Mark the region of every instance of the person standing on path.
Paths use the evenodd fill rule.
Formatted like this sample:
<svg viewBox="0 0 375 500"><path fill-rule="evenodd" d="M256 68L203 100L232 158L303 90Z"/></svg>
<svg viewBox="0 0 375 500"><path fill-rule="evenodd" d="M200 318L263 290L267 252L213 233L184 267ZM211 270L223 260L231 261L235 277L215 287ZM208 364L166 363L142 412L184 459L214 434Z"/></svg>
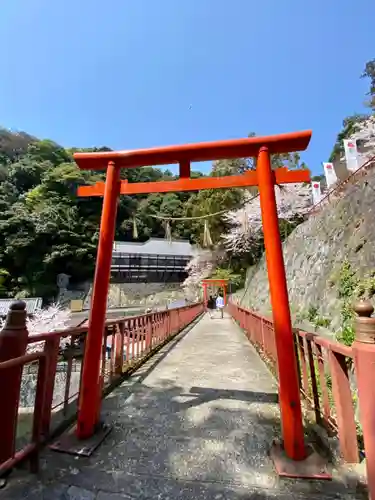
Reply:
<svg viewBox="0 0 375 500"><path fill-rule="evenodd" d="M224 300L220 293L216 300L216 306L218 310L219 308L221 315L221 319L223 319L223 318Z"/></svg>
<svg viewBox="0 0 375 500"><path fill-rule="evenodd" d="M215 305L215 301L211 294L207 302L207 307L211 320L213 316L213 312Z"/></svg>

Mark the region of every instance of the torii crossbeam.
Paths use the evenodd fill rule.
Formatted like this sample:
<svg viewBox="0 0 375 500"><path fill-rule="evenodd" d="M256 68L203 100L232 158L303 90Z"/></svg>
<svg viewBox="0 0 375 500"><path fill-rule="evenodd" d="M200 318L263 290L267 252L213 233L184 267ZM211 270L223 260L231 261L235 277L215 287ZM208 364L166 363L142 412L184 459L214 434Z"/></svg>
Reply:
<svg viewBox="0 0 375 500"><path fill-rule="evenodd" d="M311 136L311 130L295 133L251 138L128 151L84 153L75 153L74 158L80 169L93 170L107 170L106 182L78 188L78 196L104 196L92 300L82 375L82 389L79 404L77 438L82 439L91 437L94 433L99 417L101 393L100 361L110 275L118 196L122 194L161 193L194 190L255 186L259 187L265 247L278 360L279 380L279 391L284 447L288 456L297 461L306 457L298 377L286 280L274 188L275 184L310 182L309 170L271 169L270 154L301 151L307 149ZM239 157L257 157L257 169L240 175L190 179L190 163L195 162ZM179 164L180 176L179 180L141 183L130 183L120 180L120 169L170 164Z"/></svg>

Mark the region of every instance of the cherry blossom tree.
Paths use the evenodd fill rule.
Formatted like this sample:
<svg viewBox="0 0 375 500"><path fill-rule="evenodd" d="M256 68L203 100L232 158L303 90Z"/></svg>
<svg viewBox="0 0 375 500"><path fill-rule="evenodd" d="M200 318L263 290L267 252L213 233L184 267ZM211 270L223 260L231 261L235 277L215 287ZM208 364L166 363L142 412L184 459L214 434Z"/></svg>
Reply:
<svg viewBox="0 0 375 500"><path fill-rule="evenodd" d="M356 132L349 138L354 141L360 141L362 146L361 148L362 152L359 155L359 162L361 166L367 161L371 159L375 156L375 115L371 115L366 119L359 122L355 125Z"/></svg>
<svg viewBox="0 0 375 500"><path fill-rule="evenodd" d="M358 124L358 130L354 135L354 139L362 141L363 146L365 150L362 154L369 159L375 157L375 115L372 115L366 120Z"/></svg>
<svg viewBox="0 0 375 500"><path fill-rule="evenodd" d="M27 327L30 334L36 335L40 334L66 330L69 326L71 317L71 313L69 309L63 308L57 304L53 304L44 309L41 309L34 314L32 318L28 318L27 323ZM27 351L28 353L42 350L44 346L44 341L36 342L29 345ZM61 337L60 342L60 348L64 349L71 341L70 337Z"/></svg>
<svg viewBox="0 0 375 500"><path fill-rule="evenodd" d="M227 212L223 217L230 227L229 231L221 235L222 245L213 250L197 249L193 257L185 269L189 274L183 285L184 291L190 300L196 300L202 280L211 276L228 251L234 255L240 255L253 249L255 245L260 245L262 238L262 225L259 195L252 195L248 192L247 199L241 209ZM312 205L311 188L306 184L290 184L286 186L275 186L275 193L279 219L291 222L307 213Z"/></svg>
<svg viewBox="0 0 375 500"><path fill-rule="evenodd" d="M218 263L223 253L218 250L211 250L199 248L195 250L193 257L187 265L185 269L187 271L188 275L182 286L186 295L189 300L196 300L199 298L199 294L201 287L201 281L211 275Z"/></svg>
<svg viewBox="0 0 375 500"><path fill-rule="evenodd" d="M262 224L260 204L260 199L259 195L255 196L248 195L248 199L241 209L227 213L224 217L231 227L228 233L222 235L223 242L226 249L236 255L250 251L255 245L259 244L262 234ZM309 211L312 205L311 189L309 185L305 184L289 184L285 186L275 186L275 193L279 219L290 222L298 217L301 217Z"/></svg>
<svg viewBox="0 0 375 500"><path fill-rule="evenodd" d="M27 319L27 327L29 334L35 335L65 330L69 327L69 323L71 318L71 312L67 309L65 309L56 304L53 304L46 308L38 310L32 317ZM43 349L44 345L44 341L39 342L34 342L28 346L27 353L37 352ZM70 341L69 337L66 338L62 337L60 343L60 348L64 348ZM5 321L0 321L0 330L4 327Z"/></svg>

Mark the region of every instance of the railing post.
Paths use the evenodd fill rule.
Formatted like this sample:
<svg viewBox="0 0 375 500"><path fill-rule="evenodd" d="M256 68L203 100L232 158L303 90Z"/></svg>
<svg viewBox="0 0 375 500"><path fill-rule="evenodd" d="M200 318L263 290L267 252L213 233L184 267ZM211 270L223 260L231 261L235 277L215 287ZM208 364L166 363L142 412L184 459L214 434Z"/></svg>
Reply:
<svg viewBox="0 0 375 500"><path fill-rule="evenodd" d="M58 364L60 338L53 336L45 341L44 352L46 356L46 380L45 393L43 402L42 423L42 432L44 436L49 436L51 419L52 414L53 396L56 374L57 362Z"/></svg>
<svg viewBox="0 0 375 500"><path fill-rule="evenodd" d="M360 416L363 432L366 461L367 477L369 493L369 498L375 500L375 382L375 319L372 315L374 309L370 302L366 301L361 301L355 305L354 309L357 314L355 325L355 331L356 337L352 346L353 350L358 390L358 395L360 412Z"/></svg>
<svg viewBox="0 0 375 500"><path fill-rule="evenodd" d="M207 293L207 287L205 283L203 283L203 293L204 309L206 313L207 311L207 304L208 300Z"/></svg>
<svg viewBox="0 0 375 500"><path fill-rule="evenodd" d="M151 315L148 315L147 318L147 325L148 323L147 332L148 330L147 337L147 349L149 353L152 349L153 345L152 346L153 330L153 326L152 319Z"/></svg>
<svg viewBox="0 0 375 500"><path fill-rule="evenodd" d="M355 417L352 398L352 394L350 386L348 370L345 357L341 354L329 349L329 357L331 370L332 384L332 389L336 410L336 417L341 455L347 463L359 463L359 456L357 438L357 432L355 422Z"/></svg>
<svg viewBox="0 0 375 500"><path fill-rule="evenodd" d="M264 325L264 321L263 317L260 318L261 332L261 346L263 350L264 352L265 350L265 342Z"/></svg>
<svg viewBox="0 0 375 500"><path fill-rule="evenodd" d="M20 395L22 374L23 366L19 366L0 371L0 387L3 388L1 396L0 425L0 464L13 456L15 451L15 441L17 426L18 407ZM8 312L5 325L0 334L0 362L23 356L26 352L28 337L28 332L26 326L26 304L22 300L12 303Z"/></svg>
<svg viewBox="0 0 375 500"><path fill-rule="evenodd" d="M116 329L115 342L115 363L114 372L116 376L121 376L123 368L124 360L124 323L122 322L117 325ZM112 348L113 350L113 345Z"/></svg>

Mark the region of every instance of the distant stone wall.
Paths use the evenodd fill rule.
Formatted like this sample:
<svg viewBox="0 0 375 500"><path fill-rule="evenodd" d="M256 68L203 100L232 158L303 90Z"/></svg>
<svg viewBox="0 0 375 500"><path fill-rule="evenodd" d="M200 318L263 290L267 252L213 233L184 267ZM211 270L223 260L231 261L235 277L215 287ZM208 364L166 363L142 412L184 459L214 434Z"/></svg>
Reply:
<svg viewBox="0 0 375 500"><path fill-rule="evenodd" d="M87 296L87 291L79 290L62 290L64 291L60 292L58 297L57 302L61 307L69 307L72 300L85 300L86 294Z"/></svg>
<svg viewBox="0 0 375 500"><path fill-rule="evenodd" d="M181 284L177 283L176 284L154 283L132 283L128 284L111 284L110 287L111 290L115 291L120 289L125 295L136 298L138 297L143 298L155 294L163 292L175 291L181 289Z"/></svg>
<svg viewBox="0 0 375 500"><path fill-rule="evenodd" d="M180 284L150 283L132 283L128 284L111 284L109 290L108 299L109 307L125 307L142 305L147 306L167 304L171 301L183 299L185 295ZM92 286L84 302L84 308L89 308L91 302Z"/></svg>
<svg viewBox="0 0 375 500"><path fill-rule="evenodd" d="M120 284L110 284L109 293L109 307L128 307L141 305L148 306L154 303L166 304L175 300L184 300L185 294L180 283L122 283ZM90 307L92 295L92 283L88 282L81 284L77 289L73 289L66 290L59 295L58 302L61 306L69 307L71 300L79 299L84 301L83 308L87 309Z"/></svg>

